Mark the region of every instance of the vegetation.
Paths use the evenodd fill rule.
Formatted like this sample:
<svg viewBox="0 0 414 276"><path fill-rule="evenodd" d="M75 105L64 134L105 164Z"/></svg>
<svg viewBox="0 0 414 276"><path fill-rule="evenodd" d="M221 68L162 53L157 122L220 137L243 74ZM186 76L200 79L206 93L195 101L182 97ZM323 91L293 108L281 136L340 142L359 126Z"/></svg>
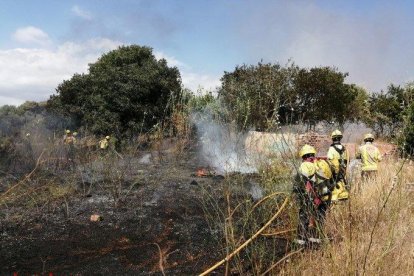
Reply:
<svg viewBox="0 0 414 276"><path fill-rule="evenodd" d="M152 53L152 48L133 45L134 46L123 46L102 56L97 62L89 65L89 72L85 74L75 74L72 78L61 83L56 90L57 94L51 97L48 103L48 107L59 114L63 114L74 119L77 125L81 126L95 134L103 135L114 133L118 136L130 136L134 133L149 130L171 114L172 108L176 100L180 97L181 89L180 73L176 67L169 68L165 59L157 60Z"/></svg>
<svg viewBox="0 0 414 276"><path fill-rule="evenodd" d="M347 74L329 67L301 68L295 65L263 64L237 66L233 72L225 72L217 97L210 92L197 95L181 87L179 69L168 67L165 60L156 60L149 47L127 46L103 55L98 61L90 65L88 74L78 74L60 84L55 95L46 104L29 102L18 107L4 106L0 108L0 173L4 186L0 198L0 206L14 207L17 214L23 210L37 209L39 213L48 208L54 209L56 204L63 205L65 218L69 217L81 200L70 201L72 197L89 197L94 189L110 200L113 208L122 208L125 201L144 197L142 193L134 193L135 189L149 185L159 185L159 177L170 177L177 180L173 190L185 190L189 178L180 179L184 164L180 158L185 150L195 145L193 139L192 118L213 120L231 127L233 122L241 131L253 128L266 131L292 124L303 123L310 127L322 122L343 124L347 121L363 121L375 131L377 135L398 141L404 154L412 155L414 148L414 85L399 86L390 85L385 92L370 94L362 88L345 82ZM203 207L211 232L216 234L218 250L224 257L242 247L242 251L223 262L225 274L260 274L271 272L283 275L312 274L367 274L410 274L413 268L412 255L414 222L411 215L414 209L410 196L414 179L414 168L403 161L387 161L382 166L379 177L375 182L361 183L359 179L353 179L350 201L333 206L328 215L326 230L330 239L318 251L300 250L291 247L290 241L295 237L297 206L290 196L293 172L297 161L292 154L291 158L275 156L273 161L265 164L254 174L228 173L220 181L221 188L190 182L204 193ZM96 146L102 135L114 134L123 140L124 146L119 150L112 147L105 153ZM77 144L70 148L62 143L61 137L65 128L81 130ZM178 166L171 169L170 175L155 174L166 162L167 154ZM160 271L168 255L180 250L162 252L157 241L160 257ZM260 189L264 197L254 198L253 192L245 192L250 187ZM157 218L172 212L157 205ZM145 156L149 152L156 166L147 166ZM182 202L171 193L164 196L178 205ZM150 191L155 203L145 202L147 210L156 203L157 193ZM193 211L185 206L180 212L187 214ZM362 192L357 192L355 183L363 185ZM269 227L258 233L269 221ZM151 173L146 174L147 167L152 167Z"/></svg>
<svg viewBox="0 0 414 276"><path fill-rule="evenodd" d="M301 68L292 64L285 66L278 64L267 64L259 63L255 66L237 66L233 72L226 72L221 80L223 85L218 94L233 115L233 119L240 129L254 128L258 130L274 130L280 125L302 122L309 126L313 126L320 122L335 122L341 125L347 121L357 120L361 118L361 112L355 112L355 107L363 106L365 91L361 88L344 83L345 79L348 74L339 72L336 68L324 67L317 67L309 69Z"/></svg>
<svg viewBox="0 0 414 276"><path fill-rule="evenodd" d="M404 121L404 126L402 134L399 138L400 138L400 141L401 149L403 152L403 156L413 156L414 154L414 102L411 102L410 106L405 110Z"/></svg>
<svg viewBox="0 0 414 276"><path fill-rule="evenodd" d="M411 274L414 267L412 260L413 254L413 228L414 222L412 214L414 207L411 197L414 172L414 167L400 162L396 163L392 160L382 165L378 179L363 183L362 193L352 189L352 196L350 201L344 204L334 206L328 215L327 228L328 235L332 238L332 242L326 244L318 251L305 251L293 256L290 262L285 262L283 266L273 271L279 275L296 275L300 274L313 275L406 275Z"/></svg>
<svg viewBox="0 0 414 276"><path fill-rule="evenodd" d="M413 84L408 83L405 87L397 86L393 84L389 85L386 91L382 91L379 93L373 93L369 99L369 115L365 119L366 124L373 129L377 136L396 138L398 131L402 129L404 111L410 106L414 98L414 89Z"/></svg>
<svg viewBox="0 0 414 276"><path fill-rule="evenodd" d="M286 106L290 108L294 104L295 98L294 89L292 85L292 81L298 71L298 67L292 64L286 68L278 64L267 64L259 63L256 66L250 65L237 66L233 72L225 72L222 78L222 87L219 92L219 96L227 107L238 127L242 129L247 129L253 127L259 130L271 129L277 127L279 120L279 109Z"/></svg>
<svg viewBox="0 0 414 276"><path fill-rule="evenodd" d="M315 125L319 122L335 122L342 126L347 121L351 121L357 118L352 112L352 107L357 96L357 91L350 85L344 83L345 79L348 74L339 72L335 68L321 67L322 68L301 69L296 77L293 81L296 93L296 99L295 106L293 106L295 121L302 121L306 122L310 125Z"/></svg>

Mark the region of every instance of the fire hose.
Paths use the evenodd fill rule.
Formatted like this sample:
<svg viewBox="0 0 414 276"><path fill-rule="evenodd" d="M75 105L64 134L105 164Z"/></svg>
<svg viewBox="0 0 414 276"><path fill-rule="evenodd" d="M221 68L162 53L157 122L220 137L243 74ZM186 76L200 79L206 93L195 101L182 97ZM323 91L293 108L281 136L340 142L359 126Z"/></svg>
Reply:
<svg viewBox="0 0 414 276"><path fill-rule="evenodd" d="M226 256L225 258L218 262L214 265L200 274L199 276L203 276L208 274L213 271L218 267L226 262L227 262L244 248L248 245L255 239L279 216L286 206L289 201L289 197L286 197L278 211L276 212L268 222L253 235L241 245L231 253ZM264 202L265 198L253 206L255 207L259 204L263 202ZM266 197L266 199L270 198L272 196L271 195ZM274 236L278 233L273 233ZM280 233L284 232L286 231L282 231ZM281 194L279 193L274 193L277 194Z"/></svg>

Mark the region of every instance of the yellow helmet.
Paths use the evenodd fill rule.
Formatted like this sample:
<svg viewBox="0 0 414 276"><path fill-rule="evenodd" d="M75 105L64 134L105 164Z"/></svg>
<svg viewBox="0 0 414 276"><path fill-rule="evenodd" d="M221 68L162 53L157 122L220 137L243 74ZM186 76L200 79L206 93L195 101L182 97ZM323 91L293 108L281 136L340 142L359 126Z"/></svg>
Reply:
<svg viewBox="0 0 414 276"><path fill-rule="evenodd" d="M109 140L110 138L110 136L106 136L105 139Z"/></svg>
<svg viewBox="0 0 414 276"><path fill-rule="evenodd" d="M342 132L337 129L338 130L334 130L331 135L331 138L338 137L342 138L343 137Z"/></svg>
<svg viewBox="0 0 414 276"><path fill-rule="evenodd" d="M373 141L374 140L374 136L370 133L366 134L364 137L364 141L371 140Z"/></svg>
<svg viewBox="0 0 414 276"><path fill-rule="evenodd" d="M68 134L72 132L70 130L66 130L65 133Z"/></svg>
<svg viewBox="0 0 414 276"><path fill-rule="evenodd" d="M315 148L311 146L306 144L306 145L303 146L299 152L299 156L302 157L307 154L316 154L316 152Z"/></svg>

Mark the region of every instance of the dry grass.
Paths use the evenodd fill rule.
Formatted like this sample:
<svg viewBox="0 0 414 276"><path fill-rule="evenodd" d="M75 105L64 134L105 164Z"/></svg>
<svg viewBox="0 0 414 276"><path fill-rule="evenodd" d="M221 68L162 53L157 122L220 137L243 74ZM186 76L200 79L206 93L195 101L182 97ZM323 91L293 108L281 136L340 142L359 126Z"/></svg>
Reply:
<svg viewBox="0 0 414 276"><path fill-rule="evenodd" d="M285 251L286 240L290 240L293 233L297 210L295 204L288 198L286 205L281 206L288 193L286 182L291 182L291 169L280 163L272 163L272 166L262 166L260 175L254 176L239 174L230 174L225 177L222 188L223 195L217 188L204 192L204 210L211 229L217 233L218 248L224 248L221 252L224 257L233 256L228 261L224 262L218 271L223 271L227 275L233 274L242 275L259 275L279 260ZM250 183L254 182L263 189L264 196L261 200L251 198L246 192L249 188ZM234 251L242 247L241 251L233 255ZM276 219L270 219L280 211ZM248 241L247 247L242 246Z"/></svg>
<svg viewBox="0 0 414 276"><path fill-rule="evenodd" d="M357 194L356 185L352 188L350 200L333 205L327 216L326 232L331 241L326 241L320 249L316 250L306 249L299 251L294 247L285 253L291 256L281 259L276 254L278 244L271 237L265 236L253 242L223 267L226 273L233 273L260 275L265 272L271 275L411 275L414 270L414 203L412 199L414 192L414 170L414 166L402 161L397 162L389 160L383 163L376 181L370 181L362 184L362 191ZM225 180L228 184L224 197L224 204L215 203L215 208L210 207L209 212L212 219L216 219L216 226L224 228L218 231L224 249L223 256L227 255L245 241L270 218L279 205L278 201L272 200L267 201L257 207L251 202L245 198L236 198L234 187L240 183L234 177ZM275 232L288 229L296 229L297 211L293 200L280 218L272 224L266 232ZM281 182L279 177L285 175L278 170L263 170L261 181L268 193L282 189L284 185L271 189L269 183L275 180ZM279 236L291 240L294 236L294 232Z"/></svg>
<svg viewBox="0 0 414 276"><path fill-rule="evenodd" d="M381 169L376 181L363 182L362 190L359 194L353 189L351 198L348 202L334 206L328 215L326 229L328 235L334 239L319 250L313 251L309 250L299 253L282 267L272 272L279 275L412 275L414 268L414 203L412 199L414 191L409 191L410 187L409 183L414 183L414 169L412 165L401 162L388 161L381 164Z"/></svg>

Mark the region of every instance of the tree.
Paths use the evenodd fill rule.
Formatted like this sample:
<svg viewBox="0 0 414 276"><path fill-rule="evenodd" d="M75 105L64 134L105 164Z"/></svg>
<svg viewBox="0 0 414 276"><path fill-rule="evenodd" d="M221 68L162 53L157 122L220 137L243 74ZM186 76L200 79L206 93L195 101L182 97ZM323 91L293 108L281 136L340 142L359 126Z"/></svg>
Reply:
<svg viewBox="0 0 414 276"><path fill-rule="evenodd" d="M337 69L328 67L318 67L309 69L300 69L293 82L296 93L296 101L294 109L295 113L295 118L306 123L310 126L315 125L319 122L336 122L342 125L345 121L356 119L353 113L352 104L358 95L358 91L354 86L343 83L348 73L340 73Z"/></svg>
<svg viewBox="0 0 414 276"><path fill-rule="evenodd" d="M401 148L405 155L409 155L413 156L414 154L414 102L411 102L410 106L404 111L404 123L403 134L401 138L402 142Z"/></svg>
<svg viewBox="0 0 414 276"><path fill-rule="evenodd" d="M349 88L351 92L355 97L351 104L347 107L348 117L346 118L350 121L360 121L364 122L369 115L369 95L367 91L363 88L357 85L353 84L351 84Z"/></svg>
<svg viewBox="0 0 414 276"><path fill-rule="evenodd" d="M347 73L341 73L336 68L324 67L317 67L309 69L301 68L293 64L283 67L278 64L264 64L260 63L256 66L238 66L232 73L226 72L221 80L222 86L219 95L230 110L230 114L240 128L247 128L254 127L259 130L263 130L290 123L303 122L310 126L315 125L320 122L334 122L342 124L348 121L359 120L366 115L367 93L362 88L344 83Z"/></svg>
<svg viewBox="0 0 414 276"><path fill-rule="evenodd" d="M259 130L265 130L274 128L280 123L279 118L279 110L281 106L288 106L291 99L292 91L292 87L291 82L297 70L296 66L292 64L290 66L284 67L278 64L262 63L259 62L256 66L250 65L237 66L233 72L225 72L223 77L221 78L222 86L219 92L219 97L226 105L229 109L232 118L241 129L245 129L253 127Z"/></svg>
<svg viewBox="0 0 414 276"><path fill-rule="evenodd" d="M68 115L75 119L78 125L87 128L95 134L103 134L114 133L120 135L130 135L138 131L147 131L170 115L172 103L179 98L181 91L181 80L179 70L175 67L168 67L165 59L156 60L150 47L132 46L123 46L102 56L97 62L89 65L89 72L85 74L75 74L72 78L61 83L56 90L57 94L52 96L47 103L49 108L62 114Z"/></svg>
<svg viewBox="0 0 414 276"><path fill-rule="evenodd" d="M379 93L373 93L369 99L369 106L370 114L366 121L366 124L373 129L377 136L395 138L396 131L402 127L403 119L403 112L409 104L407 100L408 95L403 87L392 84L388 86L387 91L382 91Z"/></svg>

